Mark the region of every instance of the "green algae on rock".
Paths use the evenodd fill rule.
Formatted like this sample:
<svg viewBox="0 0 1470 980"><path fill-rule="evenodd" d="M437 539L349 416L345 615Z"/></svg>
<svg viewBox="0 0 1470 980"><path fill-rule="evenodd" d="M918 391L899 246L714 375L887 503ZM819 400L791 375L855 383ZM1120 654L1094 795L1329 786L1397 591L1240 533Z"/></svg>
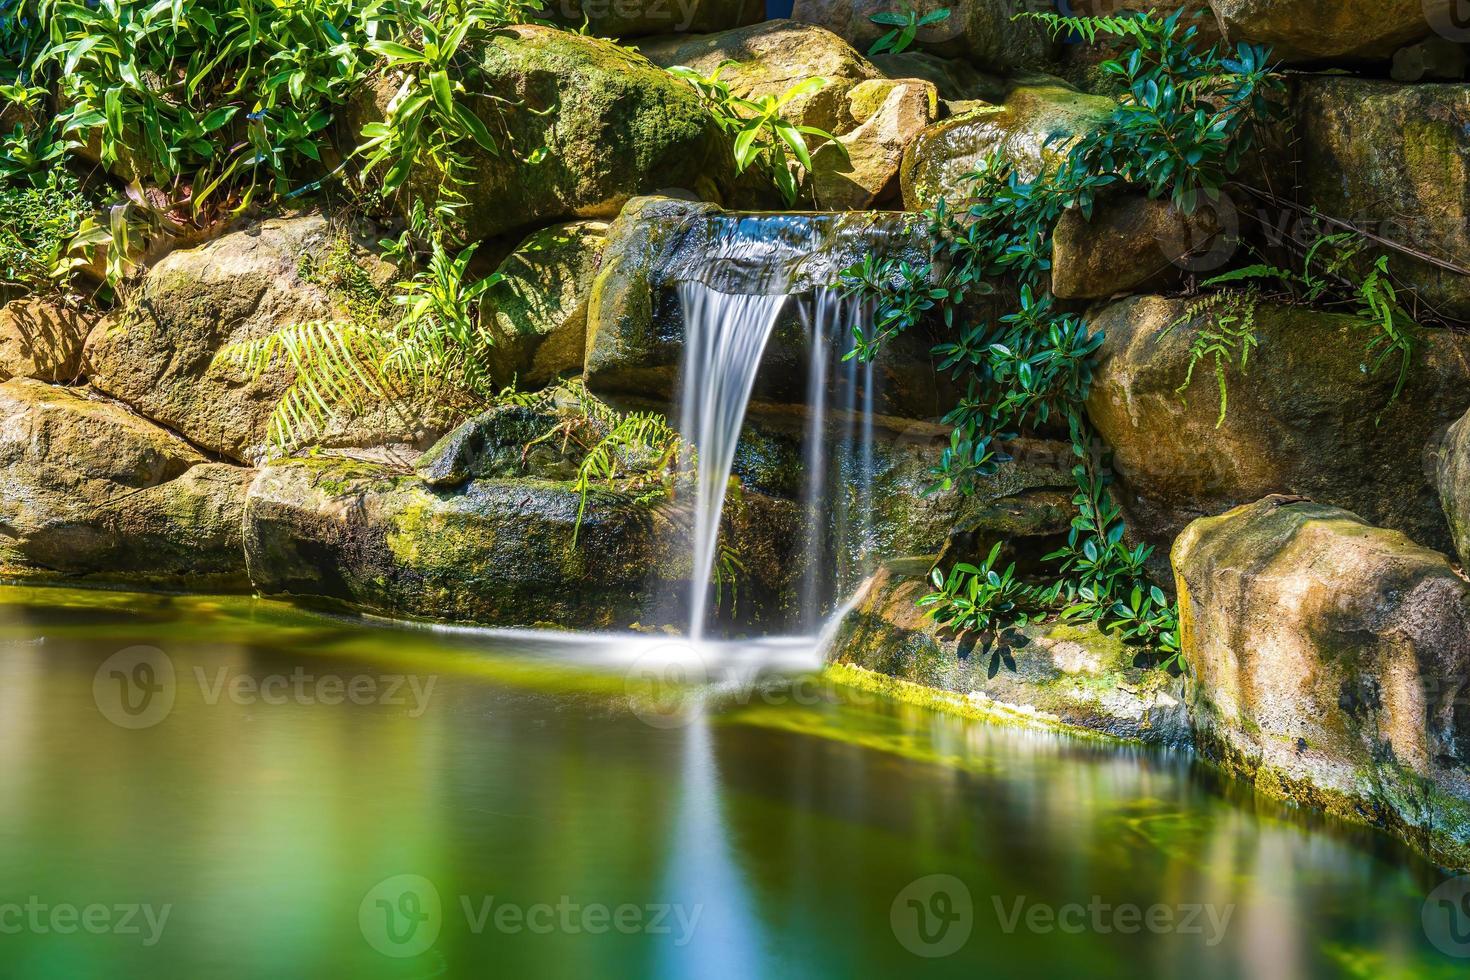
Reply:
<svg viewBox="0 0 1470 980"><path fill-rule="evenodd" d="M568 484L527 478L475 480L453 491L438 491L389 467L321 456L263 468L251 487L245 510L245 550L253 583L261 594L330 603L392 616L503 626L553 625L560 629L626 627L658 612L649 597L677 591L668 586L689 573L663 550L659 530L666 521L657 508L613 494L595 494L579 526L580 495Z"/></svg>
<svg viewBox="0 0 1470 980"><path fill-rule="evenodd" d="M1191 525L1174 545L1184 654L1191 666L1189 699L1202 749L1265 792L1392 830L1442 865L1470 868L1470 719L1464 708L1470 693L1470 588L1442 555L1416 545L1400 533L1374 527L1348 511L1291 498L1273 496Z"/></svg>
<svg viewBox="0 0 1470 980"><path fill-rule="evenodd" d="M1209 0L1231 45L1242 42L1269 45L1275 57L1292 62L1346 61L1381 59L1391 56L1397 48L1430 35L1437 25L1452 26L1454 0Z"/></svg>
<svg viewBox="0 0 1470 980"><path fill-rule="evenodd" d="M1047 623L1009 630L992 639L947 636L915 603L929 590L925 577L931 563L923 558L890 564L867 582L832 636L828 659L911 683L973 705L985 716L1030 717L1126 739L1173 745L1190 743L1181 682L1168 674L1139 664L1141 652L1092 627Z"/></svg>
<svg viewBox="0 0 1470 980"><path fill-rule="evenodd" d="M1465 269L1470 261L1470 84L1405 85L1387 81L1338 76L1294 76L1291 81L1290 125L1273 138L1278 147L1268 152L1268 166L1297 174L1303 202L1328 216L1349 222L1373 234ZM1389 253L1396 280L1417 293L1427 315L1470 323L1470 277L1395 250ZM1371 249L1365 253L1365 263L1381 253Z"/></svg>

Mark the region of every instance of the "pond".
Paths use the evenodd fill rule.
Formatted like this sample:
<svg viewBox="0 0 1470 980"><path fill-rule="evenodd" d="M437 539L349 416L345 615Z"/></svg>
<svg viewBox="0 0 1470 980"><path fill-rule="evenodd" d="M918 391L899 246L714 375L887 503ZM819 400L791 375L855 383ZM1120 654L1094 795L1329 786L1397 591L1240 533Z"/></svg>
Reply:
<svg viewBox="0 0 1470 980"><path fill-rule="evenodd" d="M1445 877L1382 836L1292 814L1223 785L1188 755L968 722L798 676L751 686L719 684L698 700L668 700L591 648L523 636L396 627L335 618L264 601L4 587L0 602L0 975L31 977L296 977L567 976L748 977L1040 976L1141 977L1464 976L1464 964L1438 951L1420 921L1426 894Z"/></svg>

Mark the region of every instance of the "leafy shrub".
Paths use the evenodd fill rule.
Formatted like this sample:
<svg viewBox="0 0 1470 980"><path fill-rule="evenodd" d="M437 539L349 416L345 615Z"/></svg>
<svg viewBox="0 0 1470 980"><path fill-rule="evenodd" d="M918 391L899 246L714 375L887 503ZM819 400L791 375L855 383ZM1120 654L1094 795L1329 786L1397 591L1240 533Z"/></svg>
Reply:
<svg viewBox="0 0 1470 980"><path fill-rule="evenodd" d="M824 86L827 80L815 77L806 79L777 96L768 95L750 99L737 96L721 77L725 69L739 63L731 61L720 65L712 75L704 76L694 69L678 66L670 69L671 73L687 82L699 92L720 127L732 138L737 169L741 174L754 166L770 174L789 208L795 206L801 196L803 177L812 170L811 148L806 144L808 136L841 148L833 135L816 127L795 125L781 113L791 102Z"/></svg>
<svg viewBox="0 0 1470 980"><path fill-rule="evenodd" d="M0 183L0 287L10 287L29 292L48 290L65 271L64 254L75 236L96 210L96 202L83 190L77 178L61 166L54 166L27 179Z"/></svg>
<svg viewBox="0 0 1470 980"><path fill-rule="evenodd" d="M1174 653L1179 645L1174 612L1146 576L1152 549L1125 543L1126 530L1082 408L1092 380L1092 358L1103 340L1081 318L1057 309L1050 288L1052 234L1063 211L1074 206L1090 217L1099 192L1131 184L1189 214L1205 199L1214 199L1253 142L1257 122L1269 115L1279 83L1267 70L1268 52L1255 46L1199 48L1196 28L1181 26L1179 12L1163 19L1144 14L1109 18L1068 18L1032 13L1056 31L1073 30L1090 39L1109 33L1132 42L1128 55L1101 68L1122 90L1119 105L1102 125L1066 148L1063 161L1034 179L1024 179L1000 153L990 155L972 176L965 211L956 215L943 200L928 213L936 243L933 264L921 268L874 258L842 274L843 289L873 300L878 312L870 328L857 330L852 356L870 361L888 339L925 321L935 322L953 338L935 349L941 367L966 383L965 397L944 417L953 434L933 473L936 487L970 492L1008 459L1003 448L1017 434L1065 421L1074 447L1077 512L1065 547L1047 558L1058 565L1050 586L1023 588L989 564L935 573L937 591L923 599L931 617L955 629L989 628L997 615L1025 616L1023 609L1087 619ZM1014 309L993 320L968 321L964 313L969 297L1014 290Z"/></svg>
<svg viewBox="0 0 1470 980"><path fill-rule="evenodd" d="M869 18L873 23L893 28L874 42L868 51L869 57L887 53L898 54L907 50L913 43L920 29L948 20L953 12L948 8L941 8L921 16L911 4L905 3L900 12L883 12L873 15Z"/></svg>

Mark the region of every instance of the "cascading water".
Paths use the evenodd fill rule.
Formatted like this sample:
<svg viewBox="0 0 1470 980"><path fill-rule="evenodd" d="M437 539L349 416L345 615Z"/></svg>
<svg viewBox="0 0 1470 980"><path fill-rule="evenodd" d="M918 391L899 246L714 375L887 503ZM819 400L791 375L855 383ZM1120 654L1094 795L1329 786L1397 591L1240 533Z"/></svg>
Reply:
<svg viewBox="0 0 1470 980"><path fill-rule="evenodd" d="M721 293L699 282L685 282L678 287L686 328L680 422L685 447L696 447L696 502L693 529L693 569L690 638L704 639L711 581L714 572L722 514L736 450L760 362L787 296L781 295L742 295Z"/></svg>
<svg viewBox="0 0 1470 980"><path fill-rule="evenodd" d="M873 408L877 394L874 365L846 357L852 328L865 313L860 304L821 288L800 303L810 351L806 392L807 421L803 451L805 479L801 502L807 530L805 575L801 587L800 625L804 633L814 637L842 598L871 570L865 561L873 511ZM680 421L684 443L697 451L690 628L690 639L704 640L727 489L760 364L788 297L782 294L726 294L697 281L678 285L685 330Z"/></svg>

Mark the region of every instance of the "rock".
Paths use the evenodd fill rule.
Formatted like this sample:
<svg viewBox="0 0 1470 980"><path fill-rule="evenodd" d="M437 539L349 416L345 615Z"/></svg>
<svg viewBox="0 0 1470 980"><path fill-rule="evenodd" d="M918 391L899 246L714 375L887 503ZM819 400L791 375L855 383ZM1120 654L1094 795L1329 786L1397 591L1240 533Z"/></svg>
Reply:
<svg viewBox="0 0 1470 980"><path fill-rule="evenodd" d="M1464 566L1470 569L1470 412L1450 429L1441 452L1437 475L1439 492L1457 551Z"/></svg>
<svg viewBox="0 0 1470 980"><path fill-rule="evenodd" d="M1294 76L1291 91L1291 124L1277 142L1292 141L1290 150L1273 153L1272 169L1295 174L1303 189L1301 201L1325 215L1350 222L1365 230L1465 268L1470 250L1470 127L1470 84L1402 85L1392 82L1337 76ZM1397 279L1415 290L1432 315L1470 323L1470 278L1394 251L1390 260ZM1368 252L1365 263L1380 253Z"/></svg>
<svg viewBox="0 0 1470 980"><path fill-rule="evenodd" d="M465 97L465 106L483 119L501 124L506 147L494 157L477 148L466 148L470 180L459 188L467 200L454 216L459 237L468 242L578 218L613 218L631 197L677 187L707 197L719 197L718 183L734 169L728 143L693 89L637 54L610 41L532 25L497 30L478 50L464 53L478 63L484 93ZM387 76L357 99L348 116L355 129L382 119L399 83ZM434 204L445 185L445 176L423 166L411 172L402 200Z"/></svg>
<svg viewBox="0 0 1470 980"><path fill-rule="evenodd" d="M607 225L599 222L579 222L543 229L530 235L500 266L497 273L504 278L486 296L492 310L495 343L488 354L497 384L538 388L569 372L580 371L585 360L587 307L592 285L606 246Z"/></svg>
<svg viewBox="0 0 1470 980"><path fill-rule="evenodd" d="M1443 866L1470 868L1470 589L1441 554L1419 547L1399 533L1373 527L1355 515L1326 505L1269 498L1190 525L1174 547L1184 652L1191 667L1190 701L1200 747L1228 770L1255 782L1257 789L1394 831Z"/></svg>
<svg viewBox="0 0 1470 980"><path fill-rule="evenodd" d="M0 380L19 377L58 382L74 381L81 372L83 343L92 325L92 316L53 300L36 297L24 297L5 304L0 310Z"/></svg>
<svg viewBox="0 0 1470 980"><path fill-rule="evenodd" d="M250 471L209 462L181 440L113 403L18 377L0 386L0 576L97 581L207 590L246 589L240 523Z"/></svg>
<svg viewBox="0 0 1470 980"><path fill-rule="evenodd" d="M1002 73L1045 67L1056 54L1056 47L1044 26L1034 21L1013 19L1020 7L995 0L918 0L913 6L920 16L945 8L952 10L949 18L924 28L915 39L916 48L946 55L965 58L986 71ZM890 27L872 22L874 14L895 12L899 8L886 0L795 0L793 19L827 28L866 52Z"/></svg>
<svg viewBox="0 0 1470 980"><path fill-rule="evenodd" d="M1006 79L980 71L963 59L946 58L926 52L911 50L896 54L882 54L871 57L872 63L891 79L915 79L928 81L935 85L940 98L947 102L978 101L1001 103L1012 86Z"/></svg>
<svg viewBox="0 0 1470 980"><path fill-rule="evenodd" d="M696 280L726 293L782 293L800 297L835 282L841 271L872 253L891 253L919 264L927 263L931 246L927 223L918 215L878 212L795 214L725 213L709 206L649 197L632 202L609 231L609 243L589 306L586 378L594 392L669 399L683 354L684 323L676 284ZM762 360L757 396L789 403L805 399L810 353L810 327L801 319L799 302L789 300ZM928 417L945 411L926 352L931 342L916 336L896 345L880 362L886 381L880 412Z"/></svg>
<svg viewBox="0 0 1470 980"><path fill-rule="evenodd" d="M845 419L831 419L826 432L827 453L820 476L822 487L837 489L826 510L809 518L807 532L816 525L833 548L824 562L844 580L854 568L866 575L873 560L946 553L955 561L982 558L998 540L1007 542L1009 553L1025 563L1054 550L1070 527L1075 482L1070 471L1073 459L1070 445L1050 440L1020 439L1008 444L1009 461L968 496L955 491L927 492L933 482L930 471L949 442L949 429L938 424L881 416L873 418L871 448L861 451L844 450L853 436ZM812 474L807 452L812 422L804 410L753 406L736 450L733 473L745 487L770 496L804 502ZM859 582L844 581L843 595L850 593Z"/></svg>
<svg viewBox="0 0 1470 980"><path fill-rule="evenodd" d="M1205 208L1188 217L1175 210L1167 200L1152 200L1138 193L1099 202L1090 221L1075 207L1064 212L1053 235L1052 292L1060 299L1093 300L1166 287L1179 279L1193 257L1211 245L1219 231L1216 215Z"/></svg>
<svg viewBox="0 0 1470 980"><path fill-rule="evenodd" d="M909 146L904 159L901 177L905 207L920 212L946 197L952 204L965 200L968 193L968 178L993 151L1001 151L1025 179L1035 178L1045 166L1053 165L1065 157L1067 141L1095 129L1112 113L1115 103L1107 97L1082 94L1059 80L1037 78L1015 87L1002 104L974 103L963 112L929 127Z"/></svg>
<svg viewBox="0 0 1470 980"><path fill-rule="evenodd" d="M598 37L626 39L665 34L710 33L741 27L758 22L765 16L765 4L760 0L549 0L546 15L574 30L581 30L585 24L588 33Z"/></svg>
<svg viewBox="0 0 1470 980"><path fill-rule="evenodd" d="M656 64L666 67L685 66L708 76L730 61L738 63L724 67L721 77L737 95L748 98L778 97L810 77L824 80L821 87L786 104L781 113L797 125L814 126L838 136L854 127L847 99L848 92L860 82L882 78L881 72L839 37L826 30L786 20L774 20L735 30L699 37L673 37L642 42L639 49Z"/></svg>
<svg viewBox="0 0 1470 980"><path fill-rule="evenodd" d="M252 462L267 452L268 421L295 374L283 365L256 378L236 366L212 364L217 351L229 344L259 338L286 327L321 319L354 317L354 297L307 275L304 260L342 246L342 233L318 213L270 219L222 236L196 248L174 251L147 271L140 288L121 313L105 319L90 333L85 350L86 371L95 388L130 405L143 415L183 435L196 446L240 462ZM325 444L362 447L431 444L439 421L399 406L386 406L356 419L336 419L322 439ZM390 279L392 271L368 253L357 253L366 273Z"/></svg>
<svg viewBox="0 0 1470 980"><path fill-rule="evenodd" d="M1388 58L1399 47L1427 37L1440 25L1451 27L1455 0L1210 0L1226 39L1232 44L1243 42L1269 45L1275 59L1296 63L1331 61L1341 63Z"/></svg>
<svg viewBox="0 0 1470 980"><path fill-rule="evenodd" d="M882 198L897 197L897 179L906 147L938 116L938 95L932 83L915 80L896 81L873 80L860 83L848 92L848 111L858 126L838 139L838 145L824 144L813 156L813 180L817 205L832 210L867 210Z"/></svg>
<svg viewBox="0 0 1470 980"><path fill-rule="evenodd" d="M1434 37L1418 43L1404 47L1395 53L1391 75L1394 81L1409 83L1424 81L1459 81L1465 79L1470 62L1470 54L1462 44L1455 43L1442 37Z"/></svg>
<svg viewBox="0 0 1470 980"><path fill-rule="evenodd" d="M1095 626L1049 623L1008 630L989 641L973 635L959 638L942 633L915 603L931 590L924 579L931 563L922 559L892 562L864 585L851 611L838 623L828 654L829 661L853 665L936 690L960 694L980 711L1003 718L1072 726L1126 739L1182 747L1191 742L1181 680L1143 664L1140 651L1100 632Z"/></svg>
<svg viewBox="0 0 1470 980"><path fill-rule="evenodd" d="M1217 428L1221 402L1210 360L1199 364L1191 387L1178 393L1188 374L1191 346L1199 335L1201 320L1168 329L1189 307L1189 301L1149 296L1124 300L1099 311L1090 326L1105 335L1086 409L1099 435L1112 450L1121 499L1135 529L1152 543L1165 546L1193 519L1214 514L1270 493L1298 493L1328 505L1342 506L1435 548L1449 549L1449 533L1430 475L1444 429L1470 407L1470 339L1442 331L1428 331L1401 398L1389 404L1397 378L1396 362L1373 374L1361 369L1371 332L1354 317L1261 302L1254 317L1259 349L1251 353L1246 375L1227 367L1228 410Z"/></svg>
<svg viewBox="0 0 1470 980"><path fill-rule="evenodd" d="M532 445L547 436L557 424L559 418L551 412L525 406L507 405L493 408L467 421L444 437L415 463L415 472L424 483L436 490L456 489L473 479L513 478L531 475L546 479L575 480L579 463L554 439Z"/></svg>
<svg viewBox="0 0 1470 980"><path fill-rule="evenodd" d="M252 579L260 593L337 604L391 616L440 619L497 626L553 625L561 629L626 627L634 623L681 622L678 612L659 609L664 599L676 607L687 591L671 584L689 575L662 542L669 522L654 508L610 493L593 496L573 547L580 497L568 484L526 479L476 480L453 492L436 491L389 468L322 456L263 468L250 490L245 517L245 548Z"/></svg>

